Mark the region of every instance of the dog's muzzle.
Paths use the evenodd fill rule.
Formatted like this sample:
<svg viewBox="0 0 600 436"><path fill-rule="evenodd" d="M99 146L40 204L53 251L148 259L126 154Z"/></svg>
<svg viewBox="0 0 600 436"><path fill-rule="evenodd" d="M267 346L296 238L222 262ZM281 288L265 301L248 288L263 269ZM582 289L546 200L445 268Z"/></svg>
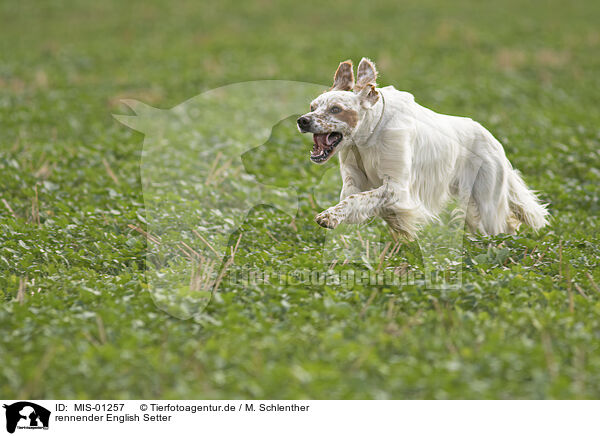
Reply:
<svg viewBox="0 0 600 436"><path fill-rule="evenodd" d="M315 127L311 118L307 116L302 116L297 119L297 124L301 133L313 133L313 147L311 152L310 159L315 163L325 163L334 153L336 148L343 138L343 135L339 132L321 132L317 133Z"/></svg>

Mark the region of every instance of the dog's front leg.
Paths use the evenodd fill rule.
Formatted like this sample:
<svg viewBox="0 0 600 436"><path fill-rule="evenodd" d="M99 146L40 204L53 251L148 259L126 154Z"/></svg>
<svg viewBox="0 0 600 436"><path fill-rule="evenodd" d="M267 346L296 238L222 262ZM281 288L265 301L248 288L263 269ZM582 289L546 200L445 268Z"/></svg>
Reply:
<svg viewBox="0 0 600 436"><path fill-rule="evenodd" d="M365 191L368 184L366 175L365 174L356 160L356 155L350 150L346 149L341 151L340 152L340 171L343 185L340 194L340 201L341 201L350 196Z"/></svg>
<svg viewBox="0 0 600 436"><path fill-rule="evenodd" d="M340 170L343 183L340 195L340 203L322 212L315 217L316 222L323 227L328 228L334 228L348 216L351 208L354 204L350 205L349 202L343 202L348 198L365 192L367 184L367 178L364 172L360 169L354 153L350 149L340 151Z"/></svg>
<svg viewBox="0 0 600 436"><path fill-rule="evenodd" d="M404 191L400 185L388 181L379 188L350 195L341 201L336 205L327 209L315 217L316 222L323 227L333 229L343 222L350 224L357 224L363 222L369 218L380 214L382 210L405 199Z"/></svg>
<svg viewBox="0 0 600 436"><path fill-rule="evenodd" d="M334 228L342 222L353 224L361 223L371 217L379 215L403 231L403 219L392 220L393 216L399 213L405 215L418 210L410 194L410 183L411 153L410 140L412 136L412 129L387 129L382 136L379 151L378 173L385 182L378 188L363 192L353 193L344 198L344 195L351 190L350 186L361 187L355 183L360 177L364 178L366 187L366 176L363 171L358 170L360 166L354 154L347 150L340 158L344 186L350 180L348 191L343 188L340 202L336 205L317 215L315 219L319 225L328 228Z"/></svg>
<svg viewBox="0 0 600 436"><path fill-rule="evenodd" d="M341 192L340 193L340 201L341 201L352 195L362 192L362 190L350 179L348 180L344 180L344 181Z"/></svg>

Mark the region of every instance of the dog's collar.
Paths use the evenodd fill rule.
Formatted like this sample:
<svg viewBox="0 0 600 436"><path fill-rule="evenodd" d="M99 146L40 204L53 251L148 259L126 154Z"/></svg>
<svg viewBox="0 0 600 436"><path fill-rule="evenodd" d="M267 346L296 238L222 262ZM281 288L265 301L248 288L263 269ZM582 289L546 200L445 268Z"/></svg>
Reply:
<svg viewBox="0 0 600 436"><path fill-rule="evenodd" d="M382 105L381 112L379 119L375 126L368 134L368 135L365 140L360 140L361 143L366 144L367 144L375 132L379 127L380 126L383 119L384 114L386 105L385 99L383 94L380 90L379 93L380 97L381 96ZM356 143L356 140L352 142Z"/></svg>
<svg viewBox="0 0 600 436"><path fill-rule="evenodd" d="M352 151L354 155L358 167L366 176L366 171L359 151L355 141L353 139L351 146ZM384 115L385 107L385 99L382 92L379 90L379 95L381 96L382 102L382 107L380 116L378 121L376 125L373 129L369 134L367 138L364 142L367 143L371 138L380 125L382 121Z"/></svg>
<svg viewBox="0 0 600 436"><path fill-rule="evenodd" d="M386 103L385 104L385 99L383 94L380 90L379 93L380 97L381 95L382 103L382 107L380 116L378 121L376 125L370 133L366 140L367 144L369 140L370 140L374 133L379 127L382 121L384 115Z"/></svg>
<svg viewBox="0 0 600 436"><path fill-rule="evenodd" d="M366 171L359 151L355 141L351 145L352 151L354 155L358 167L366 176ZM382 100L382 107L380 116L378 121L376 125L367 138L365 142L366 144L370 140L376 130L377 130L381 123L383 118L385 107L385 99L383 93L379 92Z"/></svg>

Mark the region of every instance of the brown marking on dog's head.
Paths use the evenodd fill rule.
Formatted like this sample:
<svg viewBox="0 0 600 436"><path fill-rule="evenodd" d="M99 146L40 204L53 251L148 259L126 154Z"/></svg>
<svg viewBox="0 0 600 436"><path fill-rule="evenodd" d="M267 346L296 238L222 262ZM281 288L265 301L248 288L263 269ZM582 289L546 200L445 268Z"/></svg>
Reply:
<svg viewBox="0 0 600 436"><path fill-rule="evenodd" d="M345 109L338 113L333 115L336 118L341 121L345 123L351 128L357 127L356 126L358 122L358 114L355 110Z"/></svg>
<svg viewBox="0 0 600 436"><path fill-rule="evenodd" d="M370 85L376 86L377 72L374 64L367 58L363 58L359 64L357 72L357 79L356 84L354 87L354 91L359 91Z"/></svg>
<svg viewBox="0 0 600 436"><path fill-rule="evenodd" d="M378 101L379 97L379 91L376 89L374 84L369 84L360 91L358 95L361 99L363 106L367 107L372 106Z"/></svg>
<svg viewBox="0 0 600 436"><path fill-rule="evenodd" d="M362 58L357 70L357 80L353 91L358 94L361 99L363 106L368 107L373 105L379 100L379 93L376 89L376 81L378 73L373 62L366 58Z"/></svg>
<svg viewBox="0 0 600 436"><path fill-rule="evenodd" d="M341 62L338 67L334 76L334 82L331 90L348 91L352 90L354 86L354 80L353 65L351 60L346 60L348 61Z"/></svg>

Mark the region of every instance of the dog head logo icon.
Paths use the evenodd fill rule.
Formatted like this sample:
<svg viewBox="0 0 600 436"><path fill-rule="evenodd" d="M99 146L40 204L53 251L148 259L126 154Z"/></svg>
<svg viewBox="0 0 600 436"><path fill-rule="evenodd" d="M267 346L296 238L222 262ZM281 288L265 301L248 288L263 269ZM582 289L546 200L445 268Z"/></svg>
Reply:
<svg viewBox="0 0 600 436"><path fill-rule="evenodd" d="M2 405L6 410L6 428L9 433L14 433L16 429L48 429L51 412L43 407L31 402L22 401L7 405Z"/></svg>

